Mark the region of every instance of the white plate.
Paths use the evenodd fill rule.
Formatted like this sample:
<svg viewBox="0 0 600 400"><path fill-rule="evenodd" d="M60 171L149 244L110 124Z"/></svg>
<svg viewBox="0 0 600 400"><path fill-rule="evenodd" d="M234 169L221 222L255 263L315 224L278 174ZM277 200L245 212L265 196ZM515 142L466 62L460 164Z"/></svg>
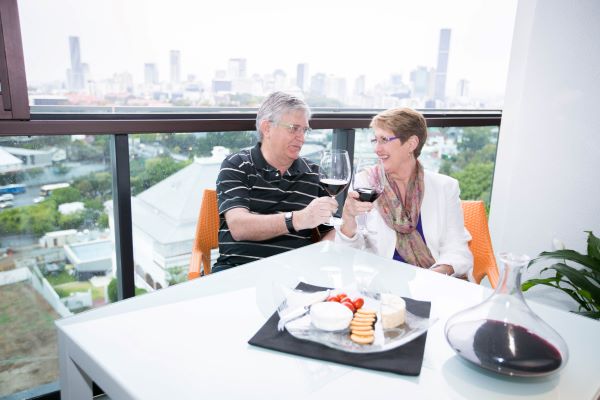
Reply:
<svg viewBox="0 0 600 400"><path fill-rule="evenodd" d="M333 294L344 291L353 299L361 296L365 301L364 309L370 309L377 312L377 321L374 328L375 332L375 338L373 343L369 345L363 345L353 342L350 338L350 333L349 329L334 332L330 332L318 329L312 325L309 314L286 323L285 327L290 334L299 339L311 341L322 344L328 347L347 352L356 353L373 353L387 351L403 345L417 338L429 328L438 319L423 318L411 313L407 309L405 323L396 328L388 329L383 329L381 322L380 305L377 294L372 297L368 297L351 291L336 290Z"/></svg>

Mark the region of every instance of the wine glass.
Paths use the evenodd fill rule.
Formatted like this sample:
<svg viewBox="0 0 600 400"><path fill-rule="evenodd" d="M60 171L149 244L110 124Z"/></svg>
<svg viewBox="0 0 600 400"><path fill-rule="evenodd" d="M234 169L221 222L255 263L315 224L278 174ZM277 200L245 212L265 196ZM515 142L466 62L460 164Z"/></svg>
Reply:
<svg viewBox="0 0 600 400"><path fill-rule="evenodd" d="M383 165L380 159L375 157L362 157L356 162L353 180L353 190L358 192L359 196L358 200L364 202L374 202L380 196L384 189L384 178L385 180ZM358 217L357 223L359 231L363 234L377 232L368 229L366 223L366 214L362 213Z"/></svg>
<svg viewBox="0 0 600 400"><path fill-rule="evenodd" d="M324 152L320 163L319 174L320 183L330 196L334 197L343 191L349 183L352 175L351 170L349 154L346 150L329 150ZM342 219L331 216L328 226L338 226L342 225Z"/></svg>

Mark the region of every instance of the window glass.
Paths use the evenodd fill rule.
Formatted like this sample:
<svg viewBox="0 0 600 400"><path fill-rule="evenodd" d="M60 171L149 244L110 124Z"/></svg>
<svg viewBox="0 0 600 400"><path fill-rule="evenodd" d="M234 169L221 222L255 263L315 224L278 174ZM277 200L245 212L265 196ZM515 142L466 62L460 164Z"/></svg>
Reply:
<svg viewBox="0 0 600 400"><path fill-rule="evenodd" d="M110 171L109 136L58 136L0 137L0 331L0 397L58 380L57 341L54 320L106 304L116 299L114 237L109 228L108 210L112 199L112 177Z"/></svg>
<svg viewBox="0 0 600 400"><path fill-rule="evenodd" d="M462 127L428 128L428 139L421 152L419 159L425 169L454 177L459 181L462 200L483 200L489 211L499 129L499 126L484 126L482 127ZM361 158L374 157L374 148L370 141L373 137L373 133L371 129L356 130L355 149L355 161Z"/></svg>
<svg viewBox="0 0 600 400"><path fill-rule="evenodd" d="M33 112L41 112L46 107L79 106L71 111L102 112L128 112L114 106L137 107L168 107L175 111L198 111L222 107L256 107L265 95L275 90L285 90L304 96L312 107L383 108L406 106L417 108L498 108L502 106L517 1L462 0L450 2L442 0L407 2L334 0L320 3L291 3L272 0L211 2L140 0L119 0L84 2L73 0L19 0L26 69Z"/></svg>
<svg viewBox="0 0 600 400"><path fill-rule="evenodd" d="M151 291L173 285L187 280L195 232L204 189L215 189L217 176L222 162L227 155L256 145L256 132L200 132L175 134L130 134L130 154L133 236L136 287ZM332 130L313 130L306 138L301 155L315 162L320 162L322 152L331 142ZM211 251L211 264L218 259L218 248Z"/></svg>

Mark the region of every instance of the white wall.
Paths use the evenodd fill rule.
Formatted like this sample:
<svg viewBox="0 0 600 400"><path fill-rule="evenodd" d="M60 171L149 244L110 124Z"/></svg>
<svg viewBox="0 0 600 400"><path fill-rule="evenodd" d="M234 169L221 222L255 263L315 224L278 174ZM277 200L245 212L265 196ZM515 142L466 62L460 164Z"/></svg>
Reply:
<svg viewBox="0 0 600 400"><path fill-rule="evenodd" d="M560 238L570 247L584 249L585 230L593 230L600 234L600 1L526 0L519 3L517 14L494 180L490 220L492 234L496 251L517 251L535 255L542 250L550 249L552 238Z"/></svg>
<svg viewBox="0 0 600 400"><path fill-rule="evenodd" d="M521 0L518 6L498 150L491 205L490 228L496 252L509 251L525 253L533 257L543 250L552 250L552 238L560 238L568 248L585 251L585 229L600 233L600 0Z"/></svg>

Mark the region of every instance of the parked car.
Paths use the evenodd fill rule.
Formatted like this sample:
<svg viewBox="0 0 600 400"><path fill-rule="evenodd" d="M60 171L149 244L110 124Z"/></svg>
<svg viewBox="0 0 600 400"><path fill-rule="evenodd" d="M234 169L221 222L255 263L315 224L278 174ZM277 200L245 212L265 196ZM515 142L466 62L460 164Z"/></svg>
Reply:
<svg viewBox="0 0 600 400"><path fill-rule="evenodd" d="M7 193L8 194L4 194L0 195L0 202L9 201L10 201L14 200L14 196L13 194Z"/></svg>
<svg viewBox="0 0 600 400"><path fill-rule="evenodd" d="M33 203L37 204L45 200L45 197L41 196L39 196L33 199Z"/></svg>
<svg viewBox="0 0 600 400"><path fill-rule="evenodd" d="M0 202L0 209L2 209L9 208L14 206L14 203L11 201L2 201L4 202Z"/></svg>

